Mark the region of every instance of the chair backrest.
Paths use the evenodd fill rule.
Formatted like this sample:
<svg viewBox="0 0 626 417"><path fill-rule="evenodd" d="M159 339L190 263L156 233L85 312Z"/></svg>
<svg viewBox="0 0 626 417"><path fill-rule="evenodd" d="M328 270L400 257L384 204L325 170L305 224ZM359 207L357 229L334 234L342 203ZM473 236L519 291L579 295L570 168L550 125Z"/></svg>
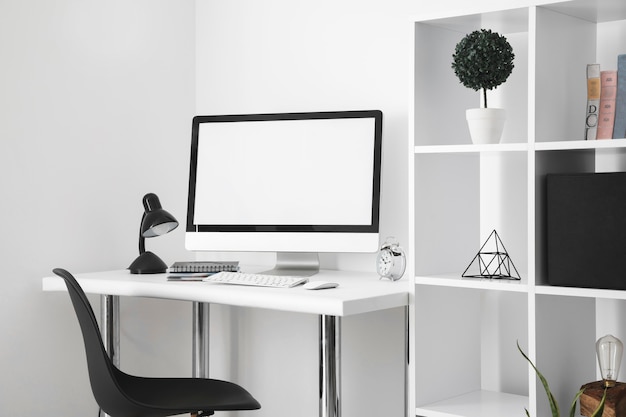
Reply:
<svg viewBox="0 0 626 417"><path fill-rule="evenodd" d="M53 270L54 273L64 279L76 314L79 322L83 337L87 359L88 371L93 394L102 410L111 415L118 416L133 415L133 410L141 410L142 408L127 396L121 388L118 382L118 375L122 373L112 363L105 349L96 318L89 302L84 292L74 277L66 270L58 268Z"/></svg>

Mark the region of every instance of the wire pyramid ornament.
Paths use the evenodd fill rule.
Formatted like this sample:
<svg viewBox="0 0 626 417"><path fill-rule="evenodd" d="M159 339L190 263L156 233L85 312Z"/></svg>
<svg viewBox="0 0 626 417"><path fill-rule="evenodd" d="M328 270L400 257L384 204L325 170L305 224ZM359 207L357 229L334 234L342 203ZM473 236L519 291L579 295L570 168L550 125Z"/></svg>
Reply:
<svg viewBox="0 0 626 417"><path fill-rule="evenodd" d="M496 230L494 229L473 259L463 273L461 277L476 278L507 279L516 280L520 280L520 275L505 248ZM478 269L479 273L467 273L474 264L474 270ZM513 270L516 275L510 274Z"/></svg>

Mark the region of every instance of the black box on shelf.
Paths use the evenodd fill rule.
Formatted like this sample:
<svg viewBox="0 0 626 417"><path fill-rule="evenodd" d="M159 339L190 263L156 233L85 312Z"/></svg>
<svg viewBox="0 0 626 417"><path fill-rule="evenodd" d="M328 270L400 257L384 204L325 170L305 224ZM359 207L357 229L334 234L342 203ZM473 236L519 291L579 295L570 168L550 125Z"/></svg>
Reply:
<svg viewBox="0 0 626 417"><path fill-rule="evenodd" d="M552 174L546 175L547 203L547 253L548 283L553 285L626 290L626 172L606 173Z"/></svg>

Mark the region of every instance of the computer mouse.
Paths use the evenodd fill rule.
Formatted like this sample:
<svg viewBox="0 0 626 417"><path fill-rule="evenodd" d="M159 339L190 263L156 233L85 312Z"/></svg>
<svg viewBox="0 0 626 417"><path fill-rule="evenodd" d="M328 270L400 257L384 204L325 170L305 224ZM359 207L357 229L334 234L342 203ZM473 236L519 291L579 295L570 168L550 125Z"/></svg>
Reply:
<svg viewBox="0 0 626 417"><path fill-rule="evenodd" d="M334 288L338 286L339 285L338 283L323 281L309 281L303 285L303 288L311 290L316 290Z"/></svg>

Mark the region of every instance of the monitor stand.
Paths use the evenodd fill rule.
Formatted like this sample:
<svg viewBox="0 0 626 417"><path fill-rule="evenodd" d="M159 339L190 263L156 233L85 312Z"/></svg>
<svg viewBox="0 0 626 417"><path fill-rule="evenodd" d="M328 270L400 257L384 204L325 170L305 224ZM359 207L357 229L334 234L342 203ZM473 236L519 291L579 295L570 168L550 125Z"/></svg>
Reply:
<svg viewBox="0 0 626 417"><path fill-rule="evenodd" d="M284 275L303 276L307 277L317 274L319 271L319 258L317 253L276 252L276 264L273 269L263 272L264 274L275 275Z"/></svg>

